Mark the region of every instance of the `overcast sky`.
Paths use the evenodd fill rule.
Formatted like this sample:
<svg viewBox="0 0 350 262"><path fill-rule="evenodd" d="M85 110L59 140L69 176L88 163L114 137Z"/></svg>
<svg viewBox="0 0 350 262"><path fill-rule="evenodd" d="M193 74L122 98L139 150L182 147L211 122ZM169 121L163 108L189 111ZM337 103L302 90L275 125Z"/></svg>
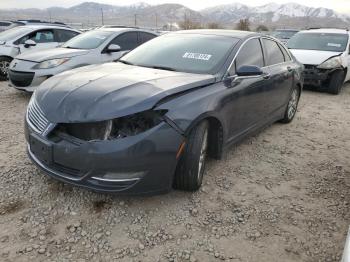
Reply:
<svg viewBox="0 0 350 262"><path fill-rule="evenodd" d="M261 5L272 2L281 3L295 2L309 6L316 7L324 7L332 9L342 13L346 13L350 14L350 0L281 0L223 0L219 0L215 1L211 0L145 0L144 2L149 4L172 3L177 3L185 5L193 9L198 10L208 7L220 4L225 4L237 2L242 3L253 6ZM44 8L54 6L69 7L86 1L83 0L17 0L0 0L0 8ZM88 0L91 1L109 4L120 5L130 4L140 2L140 0L127 0L129 1L121 0Z"/></svg>

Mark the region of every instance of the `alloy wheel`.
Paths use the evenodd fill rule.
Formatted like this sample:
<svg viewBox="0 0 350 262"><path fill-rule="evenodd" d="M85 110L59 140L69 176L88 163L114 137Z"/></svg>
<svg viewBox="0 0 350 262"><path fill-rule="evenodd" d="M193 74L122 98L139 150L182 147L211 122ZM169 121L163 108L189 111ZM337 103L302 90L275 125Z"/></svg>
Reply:
<svg viewBox="0 0 350 262"><path fill-rule="evenodd" d="M0 74L4 76L7 76L8 72L8 67L9 69L10 62L6 61L0 61Z"/></svg>
<svg viewBox="0 0 350 262"><path fill-rule="evenodd" d="M293 118L297 110L298 103L299 97L299 93L297 88L295 88L292 92L290 100L288 104L288 118L291 119Z"/></svg>
<svg viewBox="0 0 350 262"><path fill-rule="evenodd" d="M199 184L201 183L203 176L205 163L207 154L208 142L208 129L206 129L204 135L203 134L203 139L201 148L199 160L198 173L197 180Z"/></svg>

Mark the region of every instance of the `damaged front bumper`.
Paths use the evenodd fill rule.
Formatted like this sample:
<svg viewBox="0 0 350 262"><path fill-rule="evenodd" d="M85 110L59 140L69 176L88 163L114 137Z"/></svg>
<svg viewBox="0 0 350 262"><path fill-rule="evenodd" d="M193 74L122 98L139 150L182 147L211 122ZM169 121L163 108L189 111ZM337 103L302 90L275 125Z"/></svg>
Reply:
<svg viewBox="0 0 350 262"><path fill-rule="evenodd" d="M137 135L114 140L98 141L83 141L67 136L58 135L53 131L48 136L43 136L37 133L26 121L26 138L28 145L28 154L32 161L47 174L54 178L67 183L87 188L95 191L115 193L142 194L156 194L168 192L172 188L173 177L177 162L176 155L179 148L184 139L182 135L172 127L164 121L151 129Z"/></svg>
<svg viewBox="0 0 350 262"><path fill-rule="evenodd" d="M323 87L330 79L332 73L339 69L320 69L315 65L305 65L304 64L305 68L303 72L304 80L304 84L306 85L310 85L319 87Z"/></svg>

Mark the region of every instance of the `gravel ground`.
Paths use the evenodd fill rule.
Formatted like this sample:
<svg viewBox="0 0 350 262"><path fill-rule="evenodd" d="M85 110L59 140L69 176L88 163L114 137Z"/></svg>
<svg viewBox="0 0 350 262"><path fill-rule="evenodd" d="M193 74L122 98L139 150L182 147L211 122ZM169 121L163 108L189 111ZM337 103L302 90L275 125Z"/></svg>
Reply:
<svg viewBox="0 0 350 262"><path fill-rule="evenodd" d="M122 197L98 194L57 182L44 176L27 158L23 133L24 112L30 96L7 87L5 83L0 84L0 261L216 261L339 261L345 241L346 232L350 222L350 164L349 159L350 137L350 85L338 96L307 91L303 93L298 115L291 125L276 124L228 151L222 160L209 162L202 190L193 194L175 191L165 195L150 197Z"/></svg>

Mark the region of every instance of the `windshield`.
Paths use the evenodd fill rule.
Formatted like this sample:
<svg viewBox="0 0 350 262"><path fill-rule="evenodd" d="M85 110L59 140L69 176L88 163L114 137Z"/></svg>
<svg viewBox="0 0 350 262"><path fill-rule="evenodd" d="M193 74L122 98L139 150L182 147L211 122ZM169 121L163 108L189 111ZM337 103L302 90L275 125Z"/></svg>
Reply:
<svg viewBox="0 0 350 262"><path fill-rule="evenodd" d="M278 30L274 32L271 35L277 38L282 39L289 39L294 36L297 32L298 31L288 31Z"/></svg>
<svg viewBox="0 0 350 262"><path fill-rule="evenodd" d="M121 62L142 66L183 72L209 74L214 74L218 72L219 68L227 58L230 51L239 40L235 38L209 35L181 34L173 33L156 38L144 44L132 51L122 58Z"/></svg>
<svg viewBox="0 0 350 262"><path fill-rule="evenodd" d="M24 27L18 27L10 29L9 29L0 33L0 41L17 40L16 38L21 36L32 31L30 28Z"/></svg>
<svg viewBox="0 0 350 262"><path fill-rule="evenodd" d="M68 48L79 49L94 49L100 46L109 36L113 34L113 32L97 30L96 31L92 31L81 34L71 39L65 43L62 47Z"/></svg>
<svg viewBox="0 0 350 262"><path fill-rule="evenodd" d="M344 52L346 49L348 41L348 34L323 33L298 33L288 41L288 48L293 49L316 50L324 51L339 52Z"/></svg>

